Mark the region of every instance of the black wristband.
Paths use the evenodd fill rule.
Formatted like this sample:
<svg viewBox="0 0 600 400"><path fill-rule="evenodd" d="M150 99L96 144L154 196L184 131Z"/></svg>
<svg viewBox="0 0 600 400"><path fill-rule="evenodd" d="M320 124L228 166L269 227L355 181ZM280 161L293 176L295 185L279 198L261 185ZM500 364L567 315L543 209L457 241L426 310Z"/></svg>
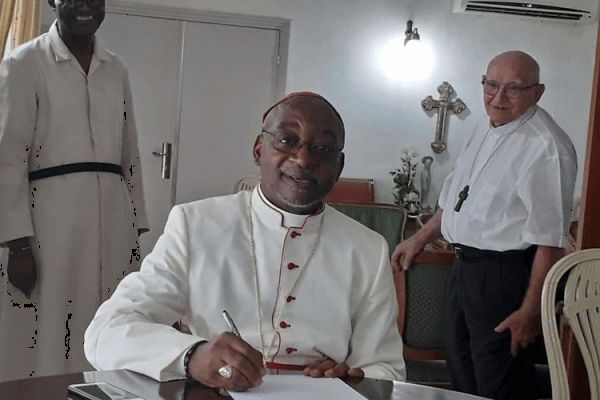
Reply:
<svg viewBox="0 0 600 400"><path fill-rule="evenodd" d="M184 357L183 363L185 374L186 379L193 379L189 372L189 363L193 355L193 354L201 344L206 343L206 341L199 341L194 344L189 348Z"/></svg>

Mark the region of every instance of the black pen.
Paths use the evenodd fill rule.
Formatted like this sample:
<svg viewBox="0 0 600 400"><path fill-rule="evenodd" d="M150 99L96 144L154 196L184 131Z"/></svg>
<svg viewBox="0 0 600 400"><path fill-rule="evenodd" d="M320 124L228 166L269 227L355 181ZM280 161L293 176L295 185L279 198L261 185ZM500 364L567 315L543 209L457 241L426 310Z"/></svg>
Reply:
<svg viewBox="0 0 600 400"><path fill-rule="evenodd" d="M240 333L235 324L226 310L222 310L222 314L232 333L236 336L241 339L241 337Z"/></svg>

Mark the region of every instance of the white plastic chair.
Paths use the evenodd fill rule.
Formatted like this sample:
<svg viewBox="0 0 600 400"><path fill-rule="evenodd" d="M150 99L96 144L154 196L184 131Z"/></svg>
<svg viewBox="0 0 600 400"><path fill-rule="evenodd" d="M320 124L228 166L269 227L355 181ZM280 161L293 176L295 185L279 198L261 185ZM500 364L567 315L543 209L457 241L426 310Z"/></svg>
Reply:
<svg viewBox="0 0 600 400"><path fill-rule="evenodd" d="M570 271L565 289L563 314L568 321L582 354L588 375L591 395L591 400L599 400L600 370L600 249L589 249L572 253L559 260L551 269L546 276L543 288L541 301L542 315L542 325L552 384L553 400L569 400L570 396L565 365L561 348L556 318L555 308L557 285L562 276Z"/></svg>
<svg viewBox="0 0 600 400"><path fill-rule="evenodd" d="M234 188L234 193L244 190L250 191L254 189L259 183L260 182L260 178L252 177L244 177L239 180L236 184Z"/></svg>

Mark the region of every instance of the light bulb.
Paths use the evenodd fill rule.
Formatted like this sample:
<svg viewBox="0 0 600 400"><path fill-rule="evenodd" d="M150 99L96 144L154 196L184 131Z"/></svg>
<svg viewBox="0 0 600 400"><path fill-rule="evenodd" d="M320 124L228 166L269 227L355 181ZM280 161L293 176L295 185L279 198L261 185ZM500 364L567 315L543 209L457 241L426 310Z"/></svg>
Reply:
<svg viewBox="0 0 600 400"><path fill-rule="evenodd" d="M404 38L393 38L383 49L380 58L380 64L383 71L387 78L394 81L409 82L413 82L426 79L430 76L433 65L433 55L431 49L420 40L410 40L404 46Z"/></svg>

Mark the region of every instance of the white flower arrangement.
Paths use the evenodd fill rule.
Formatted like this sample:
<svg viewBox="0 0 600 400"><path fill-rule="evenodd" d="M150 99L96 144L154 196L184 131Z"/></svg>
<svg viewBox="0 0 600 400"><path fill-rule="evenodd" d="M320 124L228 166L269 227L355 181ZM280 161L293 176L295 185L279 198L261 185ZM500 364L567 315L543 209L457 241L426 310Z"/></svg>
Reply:
<svg viewBox="0 0 600 400"><path fill-rule="evenodd" d="M394 185L394 190L395 204L398 204L404 207L407 211L409 215L416 215L421 211L420 194L415 188L414 183L417 170L419 154L415 151L410 152L406 149L402 149L400 157L402 163L401 167L390 171Z"/></svg>

